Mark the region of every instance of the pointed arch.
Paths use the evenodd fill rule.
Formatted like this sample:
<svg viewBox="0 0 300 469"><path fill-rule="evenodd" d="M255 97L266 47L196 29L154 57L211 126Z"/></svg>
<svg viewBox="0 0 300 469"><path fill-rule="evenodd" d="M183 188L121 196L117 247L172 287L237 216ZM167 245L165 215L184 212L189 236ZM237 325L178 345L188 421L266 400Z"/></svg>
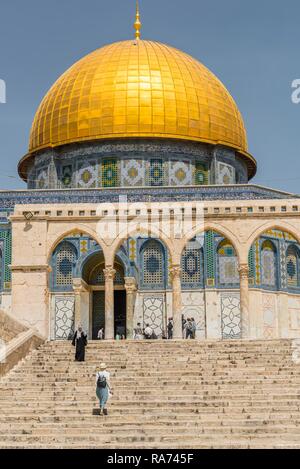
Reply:
<svg viewBox="0 0 300 469"><path fill-rule="evenodd" d="M218 223L215 224L211 222L209 223L205 223L204 226L193 229L186 237L186 244L191 240L200 235L210 231L214 232L221 235L222 237L226 239L231 243L235 250L239 262L241 257L240 252L240 246L239 241L236 237L234 233L227 228ZM183 248L184 250L184 245Z"/></svg>
<svg viewBox="0 0 300 469"><path fill-rule="evenodd" d="M81 226L77 224L74 227L67 230L65 229L61 229L61 232L56 232L55 237L53 236L54 240L49 247L47 255L47 259L48 263L50 262L52 257L53 253L58 245L66 238L70 237L74 235L81 235L88 236L96 242L102 250L106 257L106 253L107 247L102 239L98 237L96 233L93 230L89 229L85 226Z"/></svg>

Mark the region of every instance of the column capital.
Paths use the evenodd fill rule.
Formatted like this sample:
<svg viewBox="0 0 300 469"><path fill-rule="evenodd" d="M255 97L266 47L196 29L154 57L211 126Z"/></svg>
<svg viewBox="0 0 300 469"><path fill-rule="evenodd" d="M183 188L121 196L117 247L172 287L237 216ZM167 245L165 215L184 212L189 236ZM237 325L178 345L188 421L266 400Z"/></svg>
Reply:
<svg viewBox="0 0 300 469"><path fill-rule="evenodd" d="M173 280L179 278L180 278L182 270L181 265L177 264L174 264L173 266L172 264L169 270Z"/></svg>
<svg viewBox="0 0 300 469"><path fill-rule="evenodd" d="M137 283L135 278L133 277L124 277L125 284L125 288L128 294L129 293L135 293L137 289Z"/></svg>
<svg viewBox="0 0 300 469"><path fill-rule="evenodd" d="M107 266L103 271L105 279L105 281L114 280L115 274L116 274L116 270L111 266Z"/></svg>
<svg viewBox="0 0 300 469"><path fill-rule="evenodd" d="M88 289L88 285L80 278L73 278L73 290L75 294L80 294L83 292L89 291Z"/></svg>
<svg viewBox="0 0 300 469"><path fill-rule="evenodd" d="M239 273L241 279L248 279L249 275L249 268L248 264L240 264L238 269Z"/></svg>

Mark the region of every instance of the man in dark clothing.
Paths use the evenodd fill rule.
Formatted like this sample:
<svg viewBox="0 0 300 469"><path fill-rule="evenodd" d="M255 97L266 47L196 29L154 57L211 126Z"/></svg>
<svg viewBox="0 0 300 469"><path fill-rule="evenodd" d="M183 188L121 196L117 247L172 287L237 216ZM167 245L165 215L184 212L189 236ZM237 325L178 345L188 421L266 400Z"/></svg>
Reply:
<svg viewBox="0 0 300 469"><path fill-rule="evenodd" d="M184 317L184 315L182 315L182 333L184 340L186 337L186 322L187 322Z"/></svg>
<svg viewBox="0 0 300 469"><path fill-rule="evenodd" d="M192 338L195 339L196 339L196 337L197 325L195 320L192 316L191 320L193 332L193 334Z"/></svg>
<svg viewBox="0 0 300 469"><path fill-rule="evenodd" d="M186 339L193 339L193 324L190 318L188 318L186 324Z"/></svg>
<svg viewBox="0 0 300 469"><path fill-rule="evenodd" d="M75 361L79 361L80 362L85 360L85 348L87 344L87 336L84 332L81 326L78 326L78 328L74 335L72 343L72 345L76 347L75 352Z"/></svg>
<svg viewBox="0 0 300 469"><path fill-rule="evenodd" d="M169 318L168 323L167 329L168 331L168 339L172 339L173 337L173 322L172 318Z"/></svg>

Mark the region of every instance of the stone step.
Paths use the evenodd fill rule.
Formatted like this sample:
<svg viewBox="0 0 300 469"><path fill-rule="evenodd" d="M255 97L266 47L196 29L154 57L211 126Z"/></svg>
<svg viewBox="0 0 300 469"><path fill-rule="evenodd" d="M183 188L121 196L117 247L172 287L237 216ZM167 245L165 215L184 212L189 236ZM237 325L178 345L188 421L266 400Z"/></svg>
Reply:
<svg viewBox="0 0 300 469"><path fill-rule="evenodd" d="M45 448L94 448L98 447L113 448L204 448L289 447L293 448L300 447L300 366L292 361L293 342L289 339L269 341L151 341L89 342L84 363L74 362L74 349L68 341L46 343L33 352L0 381L0 448ZM101 361L107 361L114 390L114 396L109 402L109 417L93 416L93 409L99 405L95 395L95 373Z"/></svg>

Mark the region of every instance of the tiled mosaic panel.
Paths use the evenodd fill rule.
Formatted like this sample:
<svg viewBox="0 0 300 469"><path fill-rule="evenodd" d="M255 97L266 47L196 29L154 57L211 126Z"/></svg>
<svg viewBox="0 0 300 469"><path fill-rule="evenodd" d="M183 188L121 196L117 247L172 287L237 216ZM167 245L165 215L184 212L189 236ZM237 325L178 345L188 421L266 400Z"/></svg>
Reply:
<svg viewBox="0 0 300 469"><path fill-rule="evenodd" d="M74 332L74 312L75 300L73 296L68 297L66 296L56 296L55 299L55 340L64 339L69 339Z"/></svg>
<svg viewBox="0 0 300 469"><path fill-rule="evenodd" d="M47 189L49 186L48 171L48 167L42 169L37 173L36 180L36 187L39 189Z"/></svg>
<svg viewBox="0 0 300 469"><path fill-rule="evenodd" d="M197 325L196 336L197 339L205 339L206 335L206 331L205 310L204 296L203 292L191 291L193 292L182 292L182 313L186 319L189 318L194 318Z"/></svg>
<svg viewBox="0 0 300 469"><path fill-rule="evenodd" d="M201 163L200 162L196 162L195 167L195 184L198 185L205 185L209 184L208 171L206 167Z"/></svg>
<svg viewBox="0 0 300 469"><path fill-rule="evenodd" d="M222 339L241 339L241 323L240 300L239 295L235 294L227 293L223 293L221 296L221 323Z"/></svg>
<svg viewBox="0 0 300 469"><path fill-rule="evenodd" d="M239 283L238 262L236 257L221 257L223 256L219 257L219 281L221 285L235 285Z"/></svg>
<svg viewBox="0 0 300 469"><path fill-rule="evenodd" d="M265 241L262 245L261 252L261 280L263 285L270 287L276 287L276 254L274 250L273 244L269 241Z"/></svg>
<svg viewBox="0 0 300 469"><path fill-rule="evenodd" d="M89 240L87 239L84 239L80 240L80 254L82 255L87 253L89 249Z"/></svg>
<svg viewBox="0 0 300 469"><path fill-rule="evenodd" d="M4 263L4 244L3 240L0 240L0 291L2 291L3 285L3 281Z"/></svg>
<svg viewBox="0 0 300 469"><path fill-rule="evenodd" d="M129 258L131 262L136 262L137 260L137 240L134 238L130 238L128 241L128 246Z"/></svg>
<svg viewBox="0 0 300 469"><path fill-rule="evenodd" d="M206 285L211 287L215 285L215 255L214 236L214 232L212 231L207 231L205 234L204 245L205 267L206 281Z"/></svg>
<svg viewBox="0 0 300 469"><path fill-rule="evenodd" d="M201 256L201 251L200 247L196 245L193 248L193 244L189 243L188 247L184 249L182 256L181 263L182 272L181 274L181 278L183 286L191 284L200 284L203 280L203 268Z"/></svg>
<svg viewBox="0 0 300 469"><path fill-rule="evenodd" d="M239 283L238 262L237 258L235 254L235 251L233 247L228 241L224 240L224 241L220 243L218 250L219 275L219 281L221 285L235 285Z"/></svg>
<svg viewBox="0 0 300 469"><path fill-rule="evenodd" d="M56 256L56 285L65 286L72 285L73 279L73 269L77 259L75 247L71 243L63 242L58 248Z"/></svg>
<svg viewBox="0 0 300 469"><path fill-rule="evenodd" d="M228 184L234 184L235 182L235 171L233 167L224 163L220 162L217 162L217 184L227 185Z"/></svg>
<svg viewBox="0 0 300 469"><path fill-rule="evenodd" d="M159 287L164 287L164 260L163 249L160 243L153 240L146 243L146 245L142 253L142 269L143 285L151 285Z"/></svg>
<svg viewBox="0 0 300 469"><path fill-rule="evenodd" d="M278 244L279 244L279 277L280 283L279 287L285 289L287 286L287 272L286 265L287 267L286 256L287 244L285 240L280 240Z"/></svg>
<svg viewBox="0 0 300 469"><path fill-rule="evenodd" d="M299 283L298 274L298 263L299 265L298 253L295 247L293 246L289 246L286 257L286 265L287 281L287 285L290 287L297 287Z"/></svg>
<svg viewBox="0 0 300 469"><path fill-rule="evenodd" d="M144 328L148 323L157 336L161 336L162 332L164 328L164 298L161 296L153 296L149 297L143 297L143 316Z"/></svg>
<svg viewBox="0 0 300 469"><path fill-rule="evenodd" d="M62 167L62 171L61 180L62 186L67 188L72 186L72 176L73 172L72 165L67 165Z"/></svg>
<svg viewBox="0 0 300 469"><path fill-rule="evenodd" d="M2 257L3 255L2 263L3 267L2 274L2 286L5 290L9 290L11 287L11 271L9 267L11 265L12 255L12 237L11 230L0 230L0 241L2 244Z"/></svg>
<svg viewBox="0 0 300 469"><path fill-rule="evenodd" d="M170 161L169 164L169 184L172 185L176 186L185 185L191 185L193 184L192 175L192 167L189 161Z"/></svg>
<svg viewBox="0 0 300 469"><path fill-rule="evenodd" d="M80 164L77 170L77 186L80 188L94 188L98 186L98 180L97 167L96 162L90 161L92 162L82 163Z"/></svg>
<svg viewBox="0 0 300 469"><path fill-rule="evenodd" d="M119 186L120 182L119 173L119 167L117 159L107 158L109 159L104 159L102 163L102 186L105 187L115 187Z"/></svg>
<svg viewBox="0 0 300 469"><path fill-rule="evenodd" d="M296 241L296 239L289 233L274 229L270 230L267 230L265 233L268 237L283 240L292 241Z"/></svg>
<svg viewBox="0 0 300 469"><path fill-rule="evenodd" d="M249 251L248 259L249 275L249 285L253 285L255 281L255 253L254 246L252 245Z"/></svg>
<svg viewBox="0 0 300 469"><path fill-rule="evenodd" d="M276 298L274 294L268 294L267 296L265 293L262 297L263 308L263 333L264 339L272 339L276 337L277 322L276 309Z"/></svg>
<svg viewBox="0 0 300 469"><path fill-rule="evenodd" d="M150 162L149 172L148 179L148 185L151 186L159 186L164 185L164 178L165 174L164 167L164 163L162 159L151 159Z"/></svg>
<svg viewBox="0 0 300 469"><path fill-rule="evenodd" d="M121 186L141 186L145 185L145 163L143 160L125 159L121 161Z"/></svg>
<svg viewBox="0 0 300 469"><path fill-rule="evenodd" d="M260 239L256 240L254 244L255 254L255 280L257 285L260 285L261 281L261 273L260 254L260 245L259 240Z"/></svg>

